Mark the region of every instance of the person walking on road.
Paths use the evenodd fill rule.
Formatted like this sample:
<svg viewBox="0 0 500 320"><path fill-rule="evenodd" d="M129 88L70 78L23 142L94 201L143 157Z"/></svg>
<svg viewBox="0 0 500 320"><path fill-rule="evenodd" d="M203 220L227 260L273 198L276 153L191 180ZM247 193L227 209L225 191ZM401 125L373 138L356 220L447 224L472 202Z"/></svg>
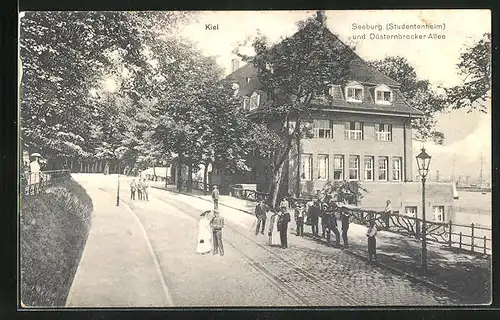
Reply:
<svg viewBox="0 0 500 320"><path fill-rule="evenodd" d="M375 220L371 219L373 220L370 220L368 229L366 234L368 241L368 253L369 259L370 261L377 260L376 253L376 240L377 228L375 222Z"/></svg>
<svg viewBox="0 0 500 320"><path fill-rule="evenodd" d="M218 210L218 205L220 193L219 192L217 185L214 185L213 188L212 193L212 197L214 205L214 209L217 210Z"/></svg>
<svg viewBox="0 0 500 320"><path fill-rule="evenodd" d="M340 245L340 234L338 230L337 217L339 213L338 206L332 201L330 201L329 205L326 206L324 215L326 220L327 228L327 244L330 245L331 239L331 233L332 231L335 235L336 245L338 248Z"/></svg>
<svg viewBox="0 0 500 320"><path fill-rule="evenodd" d="M342 225L342 237L345 249L346 248L348 248L348 238L347 234L349 227L349 223L350 215L346 208L344 207L342 207L340 211L341 211L341 215L340 213Z"/></svg>
<svg viewBox="0 0 500 320"><path fill-rule="evenodd" d="M137 185L135 179L132 179L132 182L130 184L131 200L135 200L135 196L137 188Z"/></svg>
<svg viewBox="0 0 500 320"><path fill-rule="evenodd" d="M296 223L296 235L299 236L303 236L304 224L304 209L301 203L297 203L294 214L294 216Z"/></svg>
<svg viewBox="0 0 500 320"><path fill-rule="evenodd" d="M149 183L144 177L143 182L143 187L142 191L143 195L143 200L149 201L148 200Z"/></svg>
<svg viewBox="0 0 500 320"><path fill-rule="evenodd" d="M137 186L137 190L138 200L143 200L143 185L142 180L139 176Z"/></svg>
<svg viewBox="0 0 500 320"><path fill-rule="evenodd" d="M283 207L280 209L282 210L278 220L278 227L280 234L281 246L282 250L288 247L287 238L288 223L290 222L290 215L287 210Z"/></svg>
<svg viewBox="0 0 500 320"><path fill-rule="evenodd" d="M213 253L214 255L218 253L222 256L224 255L224 251L222 239L222 230L224 227L224 218L219 215L219 210L215 208L214 212L214 216L211 221L210 225L212 229L213 241Z"/></svg>
<svg viewBox="0 0 500 320"><path fill-rule="evenodd" d="M201 214L201 218L198 224L198 242L196 252L200 254L205 254L212 251L212 239L210 222L207 214L211 211L206 211Z"/></svg>
<svg viewBox="0 0 500 320"><path fill-rule="evenodd" d="M278 235L279 230L278 229L278 222L280 214L279 212L273 212L273 213L270 220L270 225L268 234L269 238L269 240L268 244L271 246L276 246L280 245L280 243Z"/></svg>
<svg viewBox="0 0 500 320"><path fill-rule="evenodd" d="M255 235L258 235L260 229L261 234L264 234L265 226L266 225L267 213L269 211L269 207L265 204L263 199L260 199L260 200L256 207L255 208L255 214L257 219L257 223L255 233Z"/></svg>
<svg viewBox="0 0 500 320"><path fill-rule="evenodd" d="M318 229L319 217L321 212L320 211L319 202L315 202L310 206L308 214L310 217L310 221L313 235L318 236L319 231Z"/></svg>

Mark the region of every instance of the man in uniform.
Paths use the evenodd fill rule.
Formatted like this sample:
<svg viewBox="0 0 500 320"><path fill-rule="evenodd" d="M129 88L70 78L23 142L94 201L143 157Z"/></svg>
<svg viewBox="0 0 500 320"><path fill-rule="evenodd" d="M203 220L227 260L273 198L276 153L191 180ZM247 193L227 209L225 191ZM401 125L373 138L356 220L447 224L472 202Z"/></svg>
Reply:
<svg viewBox="0 0 500 320"><path fill-rule="evenodd" d="M340 216L342 224L342 236L345 249L346 248L348 248L348 239L347 234L349 227L349 223L350 215L347 209L348 208L342 207L340 211L341 212Z"/></svg>
<svg viewBox="0 0 500 320"><path fill-rule="evenodd" d="M214 210L218 210L218 206L219 196L220 195L219 192L217 185L215 185L213 186L212 197L214 205Z"/></svg>
<svg viewBox="0 0 500 320"><path fill-rule="evenodd" d="M310 221L313 235L317 236L319 231L318 232L318 227L319 217L321 213L320 207L318 202L316 200L309 209L308 215L310 216Z"/></svg>
<svg viewBox="0 0 500 320"><path fill-rule="evenodd" d="M261 234L264 234L264 232L267 216L267 212L269 211L269 207L265 204L263 199L261 198L259 202L255 208L255 213L257 220L257 224L255 232L255 235L258 235L259 231L259 229L261 230Z"/></svg>
<svg viewBox="0 0 500 320"><path fill-rule="evenodd" d="M224 218L220 216L219 215L219 210L215 208L214 212L214 216L212 219L210 224L212 229L213 237L213 253L214 255L218 253L222 256L224 255L224 251L222 239L222 230L224 226Z"/></svg>
<svg viewBox="0 0 500 320"><path fill-rule="evenodd" d="M303 208L301 203L297 203L294 214L295 222L296 220L296 235L299 236L303 236L304 222L304 208Z"/></svg>
<svg viewBox="0 0 500 320"><path fill-rule="evenodd" d="M278 225L278 229L280 233L281 246L282 250L288 247L287 240L287 234L288 224L290 221L290 215L287 210L283 207L281 207L281 215L279 216Z"/></svg>

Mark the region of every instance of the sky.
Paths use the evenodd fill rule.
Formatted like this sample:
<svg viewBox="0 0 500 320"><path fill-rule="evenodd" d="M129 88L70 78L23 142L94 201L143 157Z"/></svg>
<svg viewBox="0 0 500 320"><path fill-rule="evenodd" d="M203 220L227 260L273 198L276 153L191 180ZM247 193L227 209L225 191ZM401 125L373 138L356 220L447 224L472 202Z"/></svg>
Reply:
<svg viewBox="0 0 500 320"><path fill-rule="evenodd" d="M419 78L428 80L436 87L441 86L448 87L460 84L462 80L457 73L456 65L465 45L471 44L480 39L485 32L491 32L491 14L489 10L367 10L363 11L326 11L328 28L344 42L355 46L357 54L366 61L381 59L388 56L404 56L414 68ZM256 35L258 30L274 43L297 32L296 22L316 14L314 11L207 11L198 14L197 19L181 30L181 34L195 44L203 54L214 57L228 75L231 71L231 60L236 57L232 52L239 44ZM460 109L437 116L438 128L446 135L442 147L428 142L423 144L433 158L431 164L431 179L439 169L441 178L449 178L454 170L455 176L462 175L479 176L481 154L483 154L483 176L487 177L491 171L491 113L486 114L478 112L468 113ZM421 40L415 39L378 40L369 38L387 35L411 36L415 34L422 35L437 34L442 38ZM399 26L419 24L430 23L442 28L434 30L411 30L405 29L387 30L388 24ZM422 146L421 142L414 142L413 152L417 155ZM207 30L207 24L219 27L214 30ZM455 156L455 166L449 166ZM366 39L353 39L363 35ZM492 105L487 102L489 111Z"/></svg>

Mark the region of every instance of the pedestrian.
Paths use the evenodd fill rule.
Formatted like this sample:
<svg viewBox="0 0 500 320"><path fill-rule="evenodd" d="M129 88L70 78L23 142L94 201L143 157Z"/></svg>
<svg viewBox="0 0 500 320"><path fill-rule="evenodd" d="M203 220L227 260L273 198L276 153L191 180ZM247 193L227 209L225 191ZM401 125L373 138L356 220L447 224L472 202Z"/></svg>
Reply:
<svg viewBox="0 0 500 320"><path fill-rule="evenodd" d="M219 195L220 197L219 191L217 185L214 185L213 188L212 193L212 197L215 211L216 210L218 210Z"/></svg>
<svg viewBox="0 0 500 320"><path fill-rule="evenodd" d="M319 205L320 211L319 215L321 219L322 235L323 238L325 238L328 227L328 218L326 215L327 204L317 201L319 202Z"/></svg>
<svg viewBox="0 0 500 320"><path fill-rule="evenodd" d="M144 200L148 201L149 182L144 178L143 181L143 190L142 188L143 198Z"/></svg>
<svg viewBox="0 0 500 320"><path fill-rule="evenodd" d="M255 233L255 235L258 235L260 229L261 234L264 234L265 226L266 225L267 213L269 211L269 207L265 204L264 200L261 198L259 202L255 208L255 214L257 219L257 223Z"/></svg>
<svg viewBox="0 0 500 320"><path fill-rule="evenodd" d="M389 229L389 223L390 215L392 212L391 202L392 201L388 200L386 201L386 205L384 209L383 214L382 213L384 223L386 230Z"/></svg>
<svg viewBox="0 0 500 320"><path fill-rule="evenodd" d="M135 200L135 194L137 189L137 185L135 179L132 179L132 182L130 184L131 200Z"/></svg>
<svg viewBox="0 0 500 320"><path fill-rule="evenodd" d="M268 234L269 238L268 244L271 246L275 246L280 245L280 243L278 235L279 230L278 229L278 222L280 214L279 212L273 212L273 213L270 220L270 225Z"/></svg>
<svg viewBox="0 0 500 320"><path fill-rule="evenodd" d="M288 210L290 205L289 206L288 196L285 196L280 203L279 207L281 208L285 208L285 210Z"/></svg>
<svg viewBox="0 0 500 320"><path fill-rule="evenodd" d="M138 200L143 200L143 185L142 180L139 176L137 186L137 190Z"/></svg>
<svg viewBox="0 0 500 320"><path fill-rule="evenodd" d="M369 259L370 261L377 260L376 253L376 239L377 229L374 218L370 220L368 229L366 235L368 239L368 253Z"/></svg>
<svg viewBox="0 0 500 320"><path fill-rule="evenodd" d="M318 236L319 230L318 225L319 221L320 211L319 203L316 201L311 205L308 211L308 214L310 218L311 227L313 235Z"/></svg>
<svg viewBox="0 0 500 320"><path fill-rule="evenodd" d="M294 216L296 223L296 235L299 236L303 236L304 224L304 215L305 215L303 206L299 203L297 203L294 214Z"/></svg>
<svg viewBox="0 0 500 320"><path fill-rule="evenodd" d="M338 207L335 202L331 201L330 201L329 205L325 208L325 216L327 219L327 244L329 245L331 241L331 232L333 232L335 236L336 243L335 246L338 247L340 246L340 234L338 230L338 225L337 220L339 212Z"/></svg>
<svg viewBox="0 0 500 320"><path fill-rule="evenodd" d="M348 239L347 234L349 227L349 223L350 215L346 208L344 207L342 207L340 211L340 216L342 224L342 237L345 249L346 248L348 248Z"/></svg>
<svg viewBox="0 0 500 320"><path fill-rule="evenodd" d="M290 222L290 215L287 210L286 211L284 207L281 208L281 213L278 219L278 227L280 234L281 248L284 249L288 247L287 238L288 223Z"/></svg>
<svg viewBox="0 0 500 320"><path fill-rule="evenodd" d="M210 225L212 229L213 239L213 253L214 255L218 253L222 256L224 255L224 251L222 239L222 230L224 227L224 218L219 215L219 211L218 209L214 209L214 216L211 221Z"/></svg>
<svg viewBox="0 0 500 320"><path fill-rule="evenodd" d="M206 211L201 214L201 218L198 224L198 242L196 252L200 254L205 254L212 251L212 242L211 237L212 239L211 231L210 220L208 220L208 216L207 214L211 211Z"/></svg>

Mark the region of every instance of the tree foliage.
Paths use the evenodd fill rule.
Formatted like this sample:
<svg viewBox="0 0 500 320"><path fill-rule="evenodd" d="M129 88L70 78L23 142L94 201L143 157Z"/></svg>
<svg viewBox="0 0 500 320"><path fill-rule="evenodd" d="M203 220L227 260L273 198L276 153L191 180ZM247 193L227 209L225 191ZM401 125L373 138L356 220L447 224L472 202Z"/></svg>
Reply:
<svg viewBox="0 0 500 320"><path fill-rule="evenodd" d="M439 112L443 111L447 107L447 103L445 97L437 93L431 86L430 81L419 79L414 69L406 59L402 57L387 57L386 59L370 62L375 68L401 84L400 89L409 105L418 109L424 113L424 117L420 119L416 119L412 120L412 125L414 129L414 138L418 140L433 140L435 143L442 144L444 139L444 134L436 130L436 124L435 115Z"/></svg>
<svg viewBox="0 0 500 320"><path fill-rule="evenodd" d="M277 121L278 135L282 143L273 143L273 146L280 145L272 153L272 159L271 164L273 181L269 183L272 201L274 206L280 191L284 162L289 155L294 139L303 135L300 129L302 125L295 125L294 130L290 130L290 121L299 121L304 117L310 115L311 102L315 96L320 95L329 84L342 84L346 82L350 63L354 56L353 50L334 37L326 27L324 13L318 12L317 17L298 22L299 32L275 45L271 45L266 38L260 35L252 43L256 56L250 56L238 53L243 60L251 62L257 71L257 76L261 86L260 90L270 98L266 104L256 112L256 118L265 121ZM267 139L273 139L277 136L269 135Z"/></svg>
<svg viewBox="0 0 500 320"><path fill-rule="evenodd" d="M466 108L468 112L478 110L482 112L486 112L485 101L491 98L491 33L485 33L481 39L473 45L466 47L464 52L460 53L460 62L456 65L459 71L459 75L464 79L461 85L446 89L447 97L447 102L451 105L453 109Z"/></svg>

